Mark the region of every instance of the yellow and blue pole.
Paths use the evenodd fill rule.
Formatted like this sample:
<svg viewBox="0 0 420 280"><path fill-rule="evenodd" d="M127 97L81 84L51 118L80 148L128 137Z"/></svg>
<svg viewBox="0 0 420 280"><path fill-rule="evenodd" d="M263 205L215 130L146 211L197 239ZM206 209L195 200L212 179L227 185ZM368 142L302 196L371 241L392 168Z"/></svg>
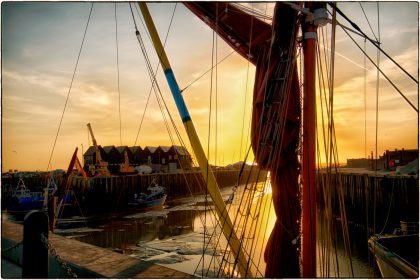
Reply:
<svg viewBox="0 0 420 280"><path fill-rule="evenodd" d="M168 59L161 42L147 6L145 2L139 2L140 8L154 45L156 51L161 63L163 70L171 91L194 152L204 178L207 178L207 187L211 197L214 202L217 214L222 227L223 232L235 256L237 256L238 266L238 270L241 276L247 278L253 278L253 275L248 264L250 263L247 256L242 249L241 243L234 230L232 221L229 216L224 202L214 175L211 169L208 168L209 164L189 113L174 74L172 70Z"/></svg>

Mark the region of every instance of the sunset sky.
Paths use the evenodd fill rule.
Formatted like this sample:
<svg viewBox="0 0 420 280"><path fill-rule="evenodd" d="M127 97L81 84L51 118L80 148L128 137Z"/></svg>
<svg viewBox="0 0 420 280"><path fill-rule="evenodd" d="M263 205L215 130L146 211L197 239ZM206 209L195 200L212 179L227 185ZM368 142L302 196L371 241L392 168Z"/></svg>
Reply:
<svg viewBox="0 0 420 280"><path fill-rule="evenodd" d="M12 169L29 170L66 169L75 147L79 147L79 159L89 146L86 124L90 122L99 145L134 145L147 146L172 145L153 92L136 144L136 137L151 85L143 55L136 37L132 16L127 2L116 3L117 30L116 34L115 4L95 2L73 84L50 166L48 164L71 82L91 5L89 2L2 2L2 109L2 172ZM213 88L210 72L182 92L205 150L210 149L210 162L222 165L242 160L249 143L249 128L255 68L237 54L233 54L220 63L213 75ZM345 162L347 158L363 158L375 150L375 125L376 71L370 61L364 71L363 54L338 27L336 45L334 115L340 162ZM174 8L175 12L166 45L166 50L181 90L211 68L213 31L181 4L167 2L148 5L161 38L165 38ZM379 14L381 47L418 80L418 2L379 2ZM418 148L418 113L381 77L379 91L378 152L381 156L385 149ZM377 2L363 2L362 7L370 22L370 27L358 2L339 2L337 6L368 35L373 38L371 28L378 35ZM380 66L384 71L418 109L418 86L381 54ZM160 68L157 79L165 101L187 148L192 152L168 87ZM156 68L157 58L136 9L134 11L136 22L145 43L152 67ZM221 60L233 51L219 38L217 44L217 59ZM365 73L367 90L366 147L365 136L364 77ZM261 11L271 11L272 5L257 3L250 6ZM376 50L368 42L367 51L376 62ZM210 94L213 98L210 137L209 126ZM119 93L118 88L117 47L116 37L118 37ZM121 141L120 136L119 95L121 106ZM353 35L362 47L363 39ZM350 26L342 17L337 18L343 24ZM171 127L175 144L180 145ZM215 128L217 106L217 134Z"/></svg>

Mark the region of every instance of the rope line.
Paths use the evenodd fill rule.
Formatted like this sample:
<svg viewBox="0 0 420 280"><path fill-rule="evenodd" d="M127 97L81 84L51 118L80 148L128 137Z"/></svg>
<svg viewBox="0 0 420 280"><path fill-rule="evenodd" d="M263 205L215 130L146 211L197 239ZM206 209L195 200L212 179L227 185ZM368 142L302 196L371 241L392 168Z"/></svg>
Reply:
<svg viewBox="0 0 420 280"><path fill-rule="evenodd" d="M167 114L168 114L176 133L181 143L183 143L182 139L180 136L178 129L176 127L172 117L168 108L163 98L160 88L158 84L155 76L153 73L150 62L146 50L145 50L143 41L139 32L135 32L137 37L147 64L147 68L149 71L149 77L150 77L152 81L153 89L155 92L161 112L165 122L165 125L172 143L174 144L174 140L170 131L168 123L167 118L164 112L165 110L163 109L166 109ZM191 195L193 197L191 189L189 185L187 181L187 185ZM202 224L206 224L203 221L201 215L200 218L201 222L202 220ZM207 228L204 228L206 235L208 231ZM185 173L183 171L184 175L185 177Z"/></svg>
<svg viewBox="0 0 420 280"><path fill-rule="evenodd" d="M378 41L375 41L370 38L352 21L332 2L327 3L335 10L344 18L357 30L368 40L382 53L389 59L401 70L416 83L418 84L418 80L409 73L398 63L391 57L381 48L380 47L380 35L378 35ZM379 10L378 12L378 20L379 18ZM344 30L346 29L340 25L343 29Z"/></svg>
<svg viewBox="0 0 420 280"><path fill-rule="evenodd" d="M148 66L150 77L152 80L153 89L155 92L162 115L165 121L165 125L172 143L174 144L174 140L170 131L167 121L166 116L164 113L164 107L165 109L168 114L177 135L180 141L185 148L185 144L184 144L177 128L176 127L172 117L168 108L165 102L164 101L160 88L156 80L154 75L150 74L152 73L150 65L150 61L148 58L146 50L145 52L143 41L142 41L140 33L136 32L139 42L142 48L142 51L144 55L146 62ZM191 196L193 197L193 195L190 187L188 182L187 182L187 186L189 190ZM199 215L201 221L203 225L206 224L203 220L201 215ZM208 236L208 231L206 227L205 226L204 231ZM185 172L183 172L185 180L187 181L185 175ZM198 214L198 210L196 210L197 212ZM205 249L204 252L206 251Z"/></svg>
<svg viewBox="0 0 420 280"><path fill-rule="evenodd" d="M377 69L376 92L376 105L375 126L375 158L378 159L378 134L379 114L379 85L380 87L379 80L379 75L380 67L379 69L380 59L380 53L378 49L377 54L377 62L378 66ZM374 234L376 231L376 192L377 188L375 183L374 205L374 215L373 219L374 229ZM380 41L380 27L379 20L380 22L379 13L379 3L377 3L378 23L377 21L378 35ZM375 177L377 174L378 166L378 162L376 159L375 161Z"/></svg>
<svg viewBox="0 0 420 280"><path fill-rule="evenodd" d="M75 66L73 72L69 88L63 110L61 116L57 131L52 149L47 167L47 171L49 170L51 163L56 144L59 134L64 116L67 106L71 91L75 76L79 61L83 47L89 24L93 8L93 6L94 2L92 2L87 21L82 40L80 48L78 54Z"/></svg>
<svg viewBox="0 0 420 280"><path fill-rule="evenodd" d="M117 4L115 1L115 7L114 11L115 19L115 29L116 33L115 34L116 50L116 54L117 74L117 81L118 99L119 119L119 128L120 144L122 147L122 129L121 110L121 102L120 83L120 78L119 59L119 55L118 36L118 31L117 12Z"/></svg>
<svg viewBox="0 0 420 280"><path fill-rule="evenodd" d="M148 96L144 110L142 116L137 132L136 137L134 144L134 147L137 143L140 132L144 119L148 106L153 88L153 82L150 88ZM168 39L175 13L177 5L177 2L172 13L171 19L166 34L163 45L165 48L167 40ZM132 10L131 3L129 4L130 8L135 27L136 33L136 34L139 32L137 26L135 19L134 14ZM158 63L154 72L153 71L153 76L156 77L156 75L160 66L160 62L158 62ZM137 9L136 8L137 13L139 13ZM142 23L144 27L144 23L142 21ZM149 35L148 32L147 35Z"/></svg>
<svg viewBox="0 0 420 280"><path fill-rule="evenodd" d="M368 18L363 7L361 2L359 2L359 4L364 15L370 29L377 42L379 41L375 34ZM365 39L366 41L366 38Z"/></svg>
<svg viewBox="0 0 420 280"><path fill-rule="evenodd" d="M377 69L383 76L394 88L404 99L418 114L418 108L416 108L413 104L401 91L390 79L379 67L379 65L374 62L368 55L357 43L351 35L343 28L343 30L355 44L365 55L369 60Z"/></svg>
<svg viewBox="0 0 420 280"><path fill-rule="evenodd" d="M184 88L179 91L182 92L183 92L198 81L207 74L212 71L214 67L216 67L221 63L231 56L231 55L235 53L235 51L232 51L224 57L218 62L209 69L202 74L200 76L189 83Z"/></svg>

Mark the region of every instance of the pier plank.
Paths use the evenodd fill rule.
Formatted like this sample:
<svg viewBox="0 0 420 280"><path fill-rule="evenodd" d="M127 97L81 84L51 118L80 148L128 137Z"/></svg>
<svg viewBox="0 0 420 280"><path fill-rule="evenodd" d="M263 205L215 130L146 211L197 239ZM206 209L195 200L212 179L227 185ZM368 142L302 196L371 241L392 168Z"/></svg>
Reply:
<svg viewBox="0 0 420 280"><path fill-rule="evenodd" d="M63 237L49 232L49 241L51 245L62 260L69 264L73 264L81 268L85 268L98 274L106 278L193 278L193 276L182 272L131 257L75 240ZM19 242L23 239L23 226L4 219L2 221L2 237Z"/></svg>

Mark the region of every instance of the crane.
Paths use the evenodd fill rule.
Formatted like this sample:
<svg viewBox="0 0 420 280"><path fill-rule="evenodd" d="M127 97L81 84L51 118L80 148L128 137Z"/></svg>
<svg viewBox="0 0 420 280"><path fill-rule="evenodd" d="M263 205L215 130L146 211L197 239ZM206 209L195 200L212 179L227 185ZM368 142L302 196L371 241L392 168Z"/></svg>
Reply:
<svg viewBox="0 0 420 280"><path fill-rule="evenodd" d="M95 150L96 156L96 163L95 165L96 169L95 171L99 174L97 175L109 176L111 175L108 169L108 162L104 161L101 157L99 147L94 136L92 128L90 123L88 123L87 126L90 133Z"/></svg>
<svg viewBox="0 0 420 280"><path fill-rule="evenodd" d="M64 201L65 196L69 189L74 167L76 168L83 178L87 179L87 176L77 156L78 147L76 147L70 162L66 173L64 174L62 182L57 190L54 194L53 199L48 201L48 207L49 225L49 229L54 233L54 228L59 214L62 209L62 205Z"/></svg>

